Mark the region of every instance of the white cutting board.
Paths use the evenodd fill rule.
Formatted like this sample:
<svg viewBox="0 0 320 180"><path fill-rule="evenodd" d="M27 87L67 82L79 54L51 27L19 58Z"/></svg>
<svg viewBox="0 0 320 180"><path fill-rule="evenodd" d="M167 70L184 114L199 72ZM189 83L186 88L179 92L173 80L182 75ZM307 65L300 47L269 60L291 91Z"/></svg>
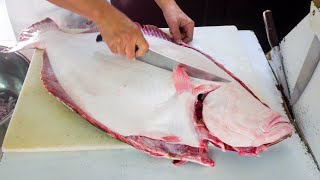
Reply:
<svg viewBox="0 0 320 180"><path fill-rule="evenodd" d="M42 82L40 80L40 73L42 58L42 51L36 50L31 62L23 87L6 135L3 146L3 151L42 151L65 150L96 149L123 146L124 144L110 137L105 133L99 130L90 124L80 116L73 112L61 103L54 97L48 93L46 89L42 86Z"/></svg>
<svg viewBox="0 0 320 180"><path fill-rule="evenodd" d="M3 148L3 152L24 152L47 151L93 150L102 149L131 148L131 147L110 137L104 132L98 129L92 125L58 101L43 88L40 79L40 70L42 58L42 50L36 50L31 62L30 67L10 124L4 141ZM222 63L245 82L264 100L268 103L267 99L272 99L266 97L267 93L263 93L259 88L257 81L252 75L254 73L247 56L240 42L238 31L235 26L222 26L218 27L201 27L195 29L194 41L190 43L208 53Z"/></svg>
<svg viewBox="0 0 320 180"><path fill-rule="evenodd" d="M320 62L316 67L315 71L306 88L295 105L293 106L293 110L295 115L295 119L308 143L316 159L320 164L320 113L319 109L320 95ZM303 64L316 31L312 28L311 24L317 26L317 29L320 30L319 25L320 24L310 23L312 14L313 13L309 13L285 38L281 43L281 46L280 46L283 57L285 70L287 74L288 79L288 83L290 92L292 92ZM320 13L319 10L316 14L317 18L312 18L313 19L320 23ZM317 9L316 8L311 1L311 8Z"/></svg>

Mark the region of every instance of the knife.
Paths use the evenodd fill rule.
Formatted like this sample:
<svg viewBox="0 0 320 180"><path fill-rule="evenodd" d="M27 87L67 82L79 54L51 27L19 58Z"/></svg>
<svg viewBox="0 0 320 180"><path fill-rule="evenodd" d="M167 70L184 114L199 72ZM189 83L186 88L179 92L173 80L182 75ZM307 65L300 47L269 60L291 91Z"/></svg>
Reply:
<svg viewBox="0 0 320 180"><path fill-rule="evenodd" d="M136 59L149 64L169 71L173 71L178 66L184 70L188 75L194 78L202 79L211 81L226 82L230 82L230 80L228 80L219 76L213 74L188 65L177 61L152 49L149 48L148 52L143 56L141 57L136 57Z"/></svg>
<svg viewBox="0 0 320 180"><path fill-rule="evenodd" d="M307 86L319 62L320 58L320 42L317 36L315 35L312 42L306 57L299 74L291 96L291 100L290 101L291 105L294 105L297 101Z"/></svg>
<svg viewBox="0 0 320 180"><path fill-rule="evenodd" d="M278 38L273 19L271 10L267 10L263 12L263 17L266 31L268 39L269 45L270 43L271 50L270 55L271 53L271 59L269 63L271 67L274 72L277 82L280 86L282 88L280 88L284 95L287 100L290 100L290 97L288 85L286 75L284 69L283 63L283 59L280 51L279 42Z"/></svg>
<svg viewBox="0 0 320 180"><path fill-rule="evenodd" d="M143 56L141 57L136 57L136 59L145 63L164 69L173 72L175 68L179 66L181 68L191 77L205 80L221 82L232 82L229 80L213 74L188 65L177 61L153 49L149 48L148 52ZM97 43L98 42L102 41L102 38L100 34L99 34L96 39ZM137 52L137 48L136 46L136 50Z"/></svg>
<svg viewBox="0 0 320 180"><path fill-rule="evenodd" d="M307 86L319 62L320 58L320 42L318 36L319 38L319 20L320 16L318 8L320 7L320 0L313 0L314 6L311 6L310 14L309 18L311 19L309 21L311 29L315 32L315 34L312 41L308 51L307 55L300 71L295 85L293 91L291 95L291 104L294 105L298 100L303 92Z"/></svg>

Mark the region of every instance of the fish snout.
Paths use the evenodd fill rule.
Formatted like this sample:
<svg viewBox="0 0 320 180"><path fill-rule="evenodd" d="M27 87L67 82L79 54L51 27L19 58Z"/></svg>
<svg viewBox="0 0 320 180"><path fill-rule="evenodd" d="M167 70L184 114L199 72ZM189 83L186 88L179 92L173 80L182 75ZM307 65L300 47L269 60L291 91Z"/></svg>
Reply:
<svg viewBox="0 0 320 180"><path fill-rule="evenodd" d="M278 114L273 114L272 118L264 123L263 124L259 129L263 132L253 141L252 146L256 147L262 145L274 144L277 143L290 136L292 132L292 127L290 123L289 119L277 113Z"/></svg>
<svg viewBox="0 0 320 180"><path fill-rule="evenodd" d="M284 123L289 125L290 123L289 119L285 117L278 113L272 113L271 116L270 116L265 119L263 119L259 125L260 129L263 133L267 133L271 131L272 131L272 129L276 128Z"/></svg>

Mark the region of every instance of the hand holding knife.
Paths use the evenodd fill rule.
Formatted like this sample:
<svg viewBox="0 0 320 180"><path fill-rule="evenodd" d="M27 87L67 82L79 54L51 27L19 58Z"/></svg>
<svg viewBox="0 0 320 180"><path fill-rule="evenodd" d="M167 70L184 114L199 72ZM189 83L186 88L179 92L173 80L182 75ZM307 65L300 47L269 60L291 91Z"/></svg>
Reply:
<svg viewBox="0 0 320 180"><path fill-rule="evenodd" d="M211 81L224 82L229 82L231 81L224 78L205 71L190 66L186 64L181 63L153 49L149 48L148 52L143 56L141 57L136 57L136 59L148 64L167 70L172 72L177 66L181 67L188 75L195 78L207 80ZM102 38L100 34L99 34L96 39L97 43L98 42L102 41ZM137 46L136 49L137 51Z"/></svg>

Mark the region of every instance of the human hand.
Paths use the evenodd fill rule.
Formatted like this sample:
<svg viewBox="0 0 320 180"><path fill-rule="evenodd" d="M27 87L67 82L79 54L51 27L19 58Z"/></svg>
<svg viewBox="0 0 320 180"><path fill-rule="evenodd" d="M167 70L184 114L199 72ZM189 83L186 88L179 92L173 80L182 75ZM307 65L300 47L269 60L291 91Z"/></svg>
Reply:
<svg viewBox="0 0 320 180"><path fill-rule="evenodd" d="M123 55L128 57L126 58L132 59L135 57L143 56L148 50L149 46L138 26L127 17L119 11L117 9L113 8L111 12L109 11L106 15L101 17L96 23L99 30L103 39L113 53ZM136 45L139 48L136 52Z"/></svg>
<svg viewBox="0 0 320 180"><path fill-rule="evenodd" d="M181 41L181 40L186 43L192 42L193 38L193 33L195 24L194 21L185 14L173 0L171 3L167 3L163 6L161 6L162 11L170 30L170 32L173 36L174 40L178 43L182 42Z"/></svg>
<svg viewBox="0 0 320 180"><path fill-rule="evenodd" d="M113 53L125 55L130 59L132 59L136 56L143 56L148 50L149 46L138 26L122 13L119 11L108 2L104 0L93 0L89 1L85 0L48 0L56 5L74 12L95 22L104 40ZM138 51L136 53L136 46L138 47Z"/></svg>

